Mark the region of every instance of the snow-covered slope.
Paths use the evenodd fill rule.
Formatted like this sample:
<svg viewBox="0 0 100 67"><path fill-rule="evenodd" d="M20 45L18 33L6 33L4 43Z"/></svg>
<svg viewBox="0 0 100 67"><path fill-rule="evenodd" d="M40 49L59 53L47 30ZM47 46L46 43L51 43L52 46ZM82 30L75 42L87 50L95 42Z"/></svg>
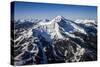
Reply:
<svg viewBox="0 0 100 67"><path fill-rule="evenodd" d="M35 28L37 27L39 31L40 30L42 31L40 32L45 32L50 35L51 39L56 37L59 38L63 38L65 37L61 34L63 33L69 36L70 35L75 36L72 34L71 33L76 31L86 34L85 30L75 23L75 22L68 20L61 16L58 16L56 17L52 20L48 22L45 21L44 23L43 21L39 22L39 23Z"/></svg>
<svg viewBox="0 0 100 67"><path fill-rule="evenodd" d="M78 31L82 33L86 34L85 30L78 25L74 22L70 20L66 19L65 18L61 16L57 16L56 18L51 21L53 22L57 22L60 27L63 28L64 31L70 33L71 32Z"/></svg>
<svg viewBox="0 0 100 67"><path fill-rule="evenodd" d="M86 20L78 19L76 20L75 21L75 22L81 24L79 23L84 24L93 24L97 25L97 22L95 20L91 20L85 19Z"/></svg>
<svg viewBox="0 0 100 67"><path fill-rule="evenodd" d="M96 60L97 58L97 26L98 25L94 24L94 21L90 23L90 21L85 21L85 23L81 23L84 21L74 21L76 22L67 19L62 16L57 16L50 20L46 20L48 19L41 20L29 21L18 24L19 23L15 23L14 36L15 37L11 39L14 44L13 43L12 48L14 48L14 55L12 55L14 62L15 65L19 65L34 64L54 63L71 62L88 61L92 60ZM75 23L78 22L80 23ZM12 31L13 33L13 28Z"/></svg>

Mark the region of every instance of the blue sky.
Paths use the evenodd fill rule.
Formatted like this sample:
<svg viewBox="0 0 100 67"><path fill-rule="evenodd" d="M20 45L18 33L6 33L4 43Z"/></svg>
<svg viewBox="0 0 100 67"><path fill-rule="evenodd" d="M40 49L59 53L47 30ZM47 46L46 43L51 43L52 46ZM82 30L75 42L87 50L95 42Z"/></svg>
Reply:
<svg viewBox="0 0 100 67"><path fill-rule="evenodd" d="M97 7L95 6L86 6L72 5L63 4L57 5L59 4L53 4L39 3L24 2L15 2L15 13L14 11L15 15L14 13L15 17L15 20L22 19L51 19L57 16L58 15L60 15L68 19L73 19L71 20L80 19L97 19Z"/></svg>

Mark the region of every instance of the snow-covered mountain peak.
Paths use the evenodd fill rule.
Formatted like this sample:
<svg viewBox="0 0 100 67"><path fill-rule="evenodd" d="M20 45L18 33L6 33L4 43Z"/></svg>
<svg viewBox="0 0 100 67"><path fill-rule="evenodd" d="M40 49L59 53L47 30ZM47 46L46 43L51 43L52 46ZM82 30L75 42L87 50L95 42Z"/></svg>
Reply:
<svg viewBox="0 0 100 67"><path fill-rule="evenodd" d="M56 16L53 20L46 22L43 21L39 22L40 23L36 26L40 28L38 29L42 28L40 29L46 32L50 35L51 35L51 38L55 38L53 37L57 36L57 38L63 38L62 33L63 33L69 36L69 33L72 37L72 33L71 35L70 32L75 32L76 31L86 34L86 33L83 28L80 27L80 26L69 20L68 20L62 16Z"/></svg>
<svg viewBox="0 0 100 67"><path fill-rule="evenodd" d="M59 15L55 17L52 21L53 22L62 22L60 21L66 19L62 16Z"/></svg>
<svg viewBox="0 0 100 67"><path fill-rule="evenodd" d="M59 15L54 18L56 19L61 19L65 17Z"/></svg>

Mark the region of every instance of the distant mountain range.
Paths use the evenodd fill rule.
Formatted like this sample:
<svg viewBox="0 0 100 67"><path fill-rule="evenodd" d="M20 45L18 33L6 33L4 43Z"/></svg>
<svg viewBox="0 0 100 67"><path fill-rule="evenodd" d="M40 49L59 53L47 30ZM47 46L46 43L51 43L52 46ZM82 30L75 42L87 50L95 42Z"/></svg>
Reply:
<svg viewBox="0 0 100 67"><path fill-rule="evenodd" d="M12 45L12 48L14 48L14 55L12 55L12 59L14 60L14 64L17 65L37 64L57 63L72 62L92 61L98 60L97 59L97 22L94 20L78 20L74 21L70 20L67 19L62 16L58 16L50 20L46 19L42 20L28 21L20 21L20 20L13 23L13 20L12 22L15 26L13 30L12 28L12 33L14 30L14 40L12 37L11 41L15 43Z"/></svg>

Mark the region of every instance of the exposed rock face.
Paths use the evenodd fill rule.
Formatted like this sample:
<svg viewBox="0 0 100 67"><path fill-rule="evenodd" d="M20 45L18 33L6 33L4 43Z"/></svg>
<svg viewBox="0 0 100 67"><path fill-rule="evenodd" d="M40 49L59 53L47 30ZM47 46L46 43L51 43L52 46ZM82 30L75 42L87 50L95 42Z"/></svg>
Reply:
<svg viewBox="0 0 100 67"><path fill-rule="evenodd" d="M97 25L95 24L90 23L90 22L85 24L75 23L74 21L68 20L61 16L57 16L57 17L50 21L49 20L44 22L45 21L39 21L38 23L32 22L16 23L18 22L14 23L11 24L15 24L15 28L11 30L13 32L14 30L14 38L12 38L12 44L12 48L14 48L14 54L12 54L12 60L13 60L15 65L19 65L36 64L40 64L55 63L72 62L89 61L93 61L97 60Z"/></svg>

